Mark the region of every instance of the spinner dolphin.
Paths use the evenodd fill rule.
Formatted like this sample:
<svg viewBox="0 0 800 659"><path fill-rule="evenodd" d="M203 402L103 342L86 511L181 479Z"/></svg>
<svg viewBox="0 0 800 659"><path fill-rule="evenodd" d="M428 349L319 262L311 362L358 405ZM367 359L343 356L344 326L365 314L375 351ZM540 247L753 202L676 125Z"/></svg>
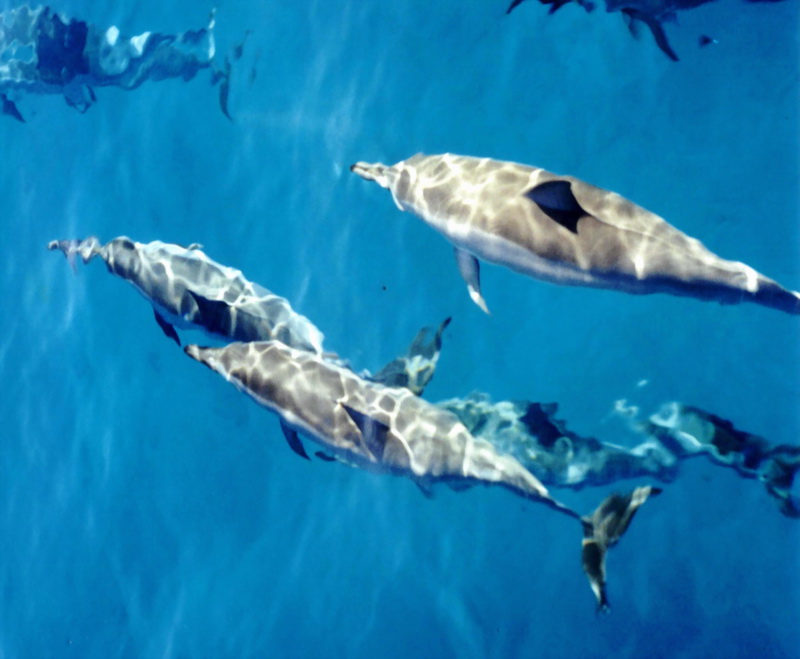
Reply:
<svg viewBox="0 0 800 659"><path fill-rule="evenodd" d="M445 236L454 245L458 266L474 302L488 312L480 290L479 259L505 266L532 277L560 284L613 289L635 294L666 293L729 304L750 301L793 314L800 314L800 293L789 291L745 264L721 258L656 215L615 193L595 187L570 176L559 176L540 169L516 163L448 154L428 156L420 154L391 166L358 162L350 170L389 189L399 209L414 213Z"/></svg>
<svg viewBox="0 0 800 659"><path fill-rule="evenodd" d="M156 320L166 335L181 345L175 328L198 329L224 340L247 341L274 339L300 349L322 354L323 334L309 319L294 311L287 300L246 279L241 271L220 264L210 259L196 243L187 247L156 241L145 244L120 236L103 246L95 236L82 240L50 241L48 249L62 251L72 263L77 255L86 263L98 255L111 273L129 282L153 307Z"/></svg>
<svg viewBox="0 0 800 659"><path fill-rule="evenodd" d="M247 279L239 270L222 265L211 259L195 244L185 247L159 241L143 244L124 237L116 238L103 246L95 236L82 240L50 241L48 249L62 251L72 264L78 255L84 263L100 256L111 273L129 282L153 307L156 321L166 335L180 345L180 339L175 328L199 330L224 341L278 340L291 347L324 355L326 359L343 363L334 353L323 351L323 334L309 319L293 310L288 300ZM419 396L434 375L442 344L442 334L450 321L448 317L433 335L427 327L420 330L406 354L393 360L372 376L366 371L361 375L392 386L403 386Z"/></svg>
<svg viewBox="0 0 800 659"><path fill-rule="evenodd" d="M613 495L605 500L591 516L583 518L553 498L543 484L514 457L500 452L488 441L474 437L455 415L414 395L406 389L389 387L363 379L351 371L309 352L294 349L278 342L233 343L221 348L185 347L185 353L218 373L261 405L279 416L283 431L292 446L303 447L297 433L307 436L325 448L323 455L371 471L410 477L426 494L435 483L444 483L458 489L480 484L501 486L528 500L542 503L581 522L584 530L583 564L600 609L609 608L605 592L605 557L607 551L623 534L637 508L660 490L648 486L637 488L629 495Z"/></svg>

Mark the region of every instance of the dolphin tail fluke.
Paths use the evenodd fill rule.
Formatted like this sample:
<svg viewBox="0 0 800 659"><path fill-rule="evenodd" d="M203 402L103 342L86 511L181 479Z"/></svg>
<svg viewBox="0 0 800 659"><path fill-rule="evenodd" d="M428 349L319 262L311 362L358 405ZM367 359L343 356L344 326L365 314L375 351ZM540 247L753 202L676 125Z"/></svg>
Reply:
<svg viewBox="0 0 800 659"><path fill-rule="evenodd" d="M584 537L582 545L582 564L597 600L599 612L607 612L610 608L606 592L605 560L608 550L615 545L626 531L639 507L650 497L661 493L661 489L649 486L642 486L625 495L613 494L606 498L597 508L591 516L582 518Z"/></svg>
<svg viewBox="0 0 800 659"><path fill-rule="evenodd" d="M433 377L442 346L442 334L452 320L448 317L441 324L431 340L427 339L432 330L427 327L421 329L412 342L406 355L394 359L371 377L373 381L392 387L403 387L407 388L420 397L425 388Z"/></svg>

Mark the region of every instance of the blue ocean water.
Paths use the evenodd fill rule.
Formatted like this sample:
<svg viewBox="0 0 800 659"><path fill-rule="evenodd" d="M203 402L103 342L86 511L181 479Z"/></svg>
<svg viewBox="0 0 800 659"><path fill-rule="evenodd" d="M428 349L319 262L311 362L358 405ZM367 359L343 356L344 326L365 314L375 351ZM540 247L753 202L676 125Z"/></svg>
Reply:
<svg viewBox="0 0 800 659"><path fill-rule="evenodd" d="M395 162L418 152L455 152L530 163L614 190L653 210L721 255L743 261L792 288L800 288L798 4L720 1L683 14L666 29L682 61L671 63L646 34L634 41L619 15L567 6L551 17L539 3L524 3L508 18L504 1L217 3L217 48L221 57L251 31L232 77L229 123L205 72L193 80L147 83L137 90L98 89L98 103L82 116L57 97L27 97L18 104L28 123L0 116L0 283L5 311L0 317L2 451L0 493L0 657L313 657L791 657L800 655L800 524L780 514L762 486L697 458L642 511L608 561L611 615L598 617L579 562L580 530L573 521L500 490L442 491L427 501L411 482L296 458L286 447L275 418L185 356L162 335L145 300L95 262L74 274L61 256L44 250L48 240L90 235L203 244L208 254L287 298L326 333L326 343L360 368L376 368L403 350L419 328L454 316L428 399L438 400L481 390L499 399L559 401L560 415L578 432L625 443L624 425L610 411L622 397L649 413L670 399L700 406L776 443L796 444L800 427L800 344L797 319L765 308L551 286L487 265L482 287L493 314L487 317L469 300L447 243L421 222L397 211L386 193L348 173L355 160ZM57 2L52 9L130 34L151 30L173 34L205 25L210 6L142 0L136 3ZM554 493L580 511L592 511L608 489ZM710 34L720 43L700 49L699 34Z"/></svg>

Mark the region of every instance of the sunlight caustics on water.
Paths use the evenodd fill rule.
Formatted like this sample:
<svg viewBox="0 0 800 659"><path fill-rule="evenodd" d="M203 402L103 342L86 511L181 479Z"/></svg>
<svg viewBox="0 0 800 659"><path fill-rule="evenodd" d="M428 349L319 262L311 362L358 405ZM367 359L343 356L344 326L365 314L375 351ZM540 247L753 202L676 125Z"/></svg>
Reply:
<svg viewBox="0 0 800 659"><path fill-rule="evenodd" d="M288 448L276 418L186 356L160 329L146 300L95 260L75 267L45 248L51 240L127 236L140 243L201 244L206 254L288 300L356 372L375 372L406 349L418 330L452 317L426 401L443 401L486 391L493 401L558 402L558 415L575 434L632 450L644 440L621 410L643 421L671 400L711 412L773 445L798 446L800 350L797 318L765 307L554 285L484 262L479 286L491 316L472 303L447 240L349 171L354 162L396 163L416 153L458 153L541 167L619 193L730 260L742 262L793 290L800 288L798 3L716 0L663 24L678 63L666 56L647 29L635 40L618 12L523 2L508 16L504 2L342 2L215 4L213 63L190 76L147 80L135 89L98 85L65 103L63 94L2 89L23 119L0 114L0 271L6 310L0 317L3 441L0 499L0 656L107 656L792 657L800 646L799 527L758 480L702 457L684 461L661 495L645 505L607 561L611 614L599 617L581 566L581 525L498 488L437 489L430 500L408 479L386 477L318 459L302 460ZM107 33L177 35L208 28L211 6L143 0L134 4L65 2L49 8ZM640 478L599 487L547 489L571 509L587 515L611 492L656 482ZM205 343L201 331L177 328L183 343Z"/></svg>

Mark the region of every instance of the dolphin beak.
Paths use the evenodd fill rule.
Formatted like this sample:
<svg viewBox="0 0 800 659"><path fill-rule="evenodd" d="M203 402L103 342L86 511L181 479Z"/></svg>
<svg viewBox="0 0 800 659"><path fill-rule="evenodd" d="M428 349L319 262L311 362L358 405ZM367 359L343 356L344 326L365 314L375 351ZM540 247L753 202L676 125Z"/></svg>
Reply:
<svg viewBox="0 0 800 659"><path fill-rule="evenodd" d="M374 181L384 188L389 188L389 181L386 173L387 167L381 164L373 164L362 162L357 162L350 167L350 171L369 181Z"/></svg>

